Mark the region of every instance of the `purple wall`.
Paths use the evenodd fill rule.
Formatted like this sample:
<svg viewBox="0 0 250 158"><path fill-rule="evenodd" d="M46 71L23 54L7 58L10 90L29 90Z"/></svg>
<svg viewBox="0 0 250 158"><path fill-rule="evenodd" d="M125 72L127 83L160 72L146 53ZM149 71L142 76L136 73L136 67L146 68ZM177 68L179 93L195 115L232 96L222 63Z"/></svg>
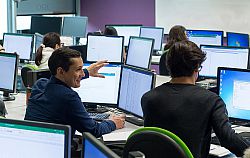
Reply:
<svg viewBox="0 0 250 158"><path fill-rule="evenodd" d="M142 24L145 26L155 26L155 0L81 0L81 15L84 16L88 16L88 31L95 31L100 29L103 30L105 26L105 24Z"/></svg>

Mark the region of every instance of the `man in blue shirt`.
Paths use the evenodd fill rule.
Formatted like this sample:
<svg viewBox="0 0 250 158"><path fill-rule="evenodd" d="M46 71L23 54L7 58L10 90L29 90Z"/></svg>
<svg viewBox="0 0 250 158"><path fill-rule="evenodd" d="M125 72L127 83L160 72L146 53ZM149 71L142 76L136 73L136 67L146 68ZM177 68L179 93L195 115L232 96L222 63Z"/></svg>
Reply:
<svg viewBox="0 0 250 158"><path fill-rule="evenodd" d="M98 74L98 70L102 67L107 64L106 61L100 61L91 65L91 66L84 70L82 69L83 62L79 52L71 49L65 48L59 48L53 52L48 62L49 69L50 69L52 76L49 80L44 78L37 81L33 87L28 103L25 116L25 120L31 120L36 121L70 125L72 129L72 133L74 134L76 130L80 132L89 132L95 136L99 137L104 134L109 133L116 129L124 128L124 118L119 116L112 115L108 120L103 121L99 123L93 120L85 109L78 94L70 87L76 88L80 87L80 82L83 77L88 78L88 76L105 77L100 74Z"/></svg>

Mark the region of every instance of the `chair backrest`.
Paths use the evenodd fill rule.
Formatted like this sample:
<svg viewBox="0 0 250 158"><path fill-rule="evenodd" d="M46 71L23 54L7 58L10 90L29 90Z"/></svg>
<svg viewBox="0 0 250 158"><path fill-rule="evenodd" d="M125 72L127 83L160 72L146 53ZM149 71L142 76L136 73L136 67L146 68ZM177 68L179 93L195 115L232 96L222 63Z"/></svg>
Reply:
<svg viewBox="0 0 250 158"><path fill-rule="evenodd" d="M22 66L21 72L21 76L23 83L26 88L29 87L31 87L31 85L28 85L28 71L37 70L39 69L37 67L33 65L28 64L26 65L23 67Z"/></svg>
<svg viewBox="0 0 250 158"><path fill-rule="evenodd" d="M154 127L145 127L136 130L130 135L125 145L123 153L123 158L127 158L128 157L128 153L132 151L140 151L144 154L146 158L164 157L171 158L193 158L192 154L184 142L177 136L171 132L160 128Z"/></svg>

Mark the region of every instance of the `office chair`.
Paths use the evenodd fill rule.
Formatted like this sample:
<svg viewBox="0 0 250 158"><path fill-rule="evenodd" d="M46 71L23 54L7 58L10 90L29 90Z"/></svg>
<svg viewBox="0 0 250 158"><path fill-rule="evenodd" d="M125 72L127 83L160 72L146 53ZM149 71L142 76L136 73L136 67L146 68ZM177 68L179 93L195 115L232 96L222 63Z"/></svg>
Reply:
<svg viewBox="0 0 250 158"><path fill-rule="evenodd" d="M165 157L170 158L193 158L192 154L184 142L177 136L171 132L160 128L154 127L146 127L135 130L131 135L130 135L125 145L123 153L123 158L128 158L128 156L129 152L134 151L138 151L142 152L145 156L147 158Z"/></svg>
<svg viewBox="0 0 250 158"><path fill-rule="evenodd" d="M31 94L31 89L32 85L28 85L30 84L28 80L28 71L37 70L38 70L38 67L34 65L27 64L23 67L22 67L21 71L21 75L22 81L24 85L26 88L26 106L28 101L28 100Z"/></svg>

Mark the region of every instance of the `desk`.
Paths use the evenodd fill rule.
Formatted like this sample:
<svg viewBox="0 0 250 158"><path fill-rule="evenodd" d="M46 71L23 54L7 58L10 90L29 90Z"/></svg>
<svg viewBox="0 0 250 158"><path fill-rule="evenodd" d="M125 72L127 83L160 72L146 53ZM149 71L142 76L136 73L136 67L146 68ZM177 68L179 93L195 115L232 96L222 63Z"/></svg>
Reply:
<svg viewBox="0 0 250 158"><path fill-rule="evenodd" d="M15 96L15 100L13 101L6 101L4 102L7 110L8 114L6 117L6 118L13 119L23 120L25 115L26 105L26 93L19 93L15 95L13 96Z"/></svg>

